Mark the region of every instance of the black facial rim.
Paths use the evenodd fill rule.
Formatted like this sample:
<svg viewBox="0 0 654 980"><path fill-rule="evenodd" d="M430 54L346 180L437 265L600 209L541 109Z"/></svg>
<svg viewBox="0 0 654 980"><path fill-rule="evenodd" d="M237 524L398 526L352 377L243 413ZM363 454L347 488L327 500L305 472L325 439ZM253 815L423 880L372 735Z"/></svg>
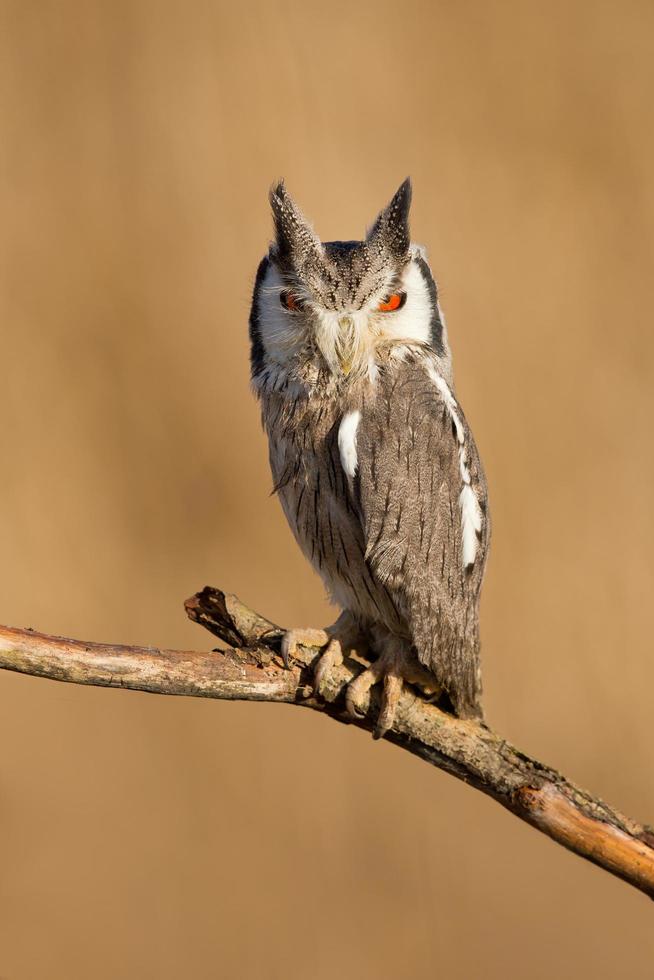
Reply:
<svg viewBox="0 0 654 980"><path fill-rule="evenodd" d="M265 369L265 352L261 336L259 322L260 315L259 308L259 294L261 286L270 264L270 260L267 256L262 259L257 270L253 293L253 299L249 324L250 347L251 377L255 378Z"/></svg>
<svg viewBox="0 0 654 980"><path fill-rule="evenodd" d="M445 352L443 341L443 325L439 313L437 287L428 264L422 256L418 255L414 259L427 287L429 293L431 309L430 338L430 343L437 355L444 356Z"/></svg>

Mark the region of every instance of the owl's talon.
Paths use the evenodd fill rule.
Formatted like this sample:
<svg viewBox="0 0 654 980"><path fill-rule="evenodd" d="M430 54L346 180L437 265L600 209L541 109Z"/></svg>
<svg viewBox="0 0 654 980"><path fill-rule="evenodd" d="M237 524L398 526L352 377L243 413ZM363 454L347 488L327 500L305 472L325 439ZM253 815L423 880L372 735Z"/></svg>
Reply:
<svg viewBox="0 0 654 980"><path fill-rule="evenodd" d="M403 678L396 673L390 672L384 676L382 701L378 718L373 733L373 739L381 739L387 731L392 728L395 718L397 709L404 685Z"/></svg>
<svg viewBox="0 0 654 980"><path fill-rule="evenodd" d="M393 637L386 637L382 650L376 660L347 685L345 696L347 710L356 721L364 717L366 712L362 707L364 700L374 685L381 680L383 684L379 714L373 732L373 738L378 739L393 727L405 682L415 685L431 694L437 693L438 687L435 678L420 665L412 654L408 652L403 641Z"/></svg>
<svg viewBox="0 0 654 980"><path fill-rule="evenodd" d="M403 690L404 682L403 676L396 668L395 664L389 664L386 658L382 657L350 682L346 690L346 706L349 713L354 719L359 720L365 716L365 712L360 709L361 700L377 682L383 679L383 688L380 711L373 732L373 737L378 740L393 726L399 701Z"/></svg>
<svg viewBox="0 0 654 980"><path fill-rule="evenodd" d="M314 672L314 688L317 693L321 693L321 687L324 680L325 676L331 669L342 665L344 660L342 647L339 639L333 637L328 643L324 651L320 657Z"/></svg>
<svg viewBox="0 0 654 980"><path fill-rule="evenodd" d="M363 698L368 694L370 690L381 678L383 671L383 667L379 660L374 662L371 666L364 670L347 685L345 696L346 707L348 712L355 720L359 720L365 717L366 712L360 706Z"/></svg>
<svg viewBox="0 0 654 980"><path fill-rule="evenodd" d="M364 719L366 715L366 712L357 702L361 695L358 691L352 692L350 689L353 682L350 682L346 689L345 695L346 707L347 712L351 718L357 721Z"/></svg>
<svg viewBox="0 0 654 980"><path fill-rule="evenodd" d="M298 646L314 647L319 648L325 647L329 643L330 637L326 630L313 628L299 628L287 630L282 639L281 646L281 653L285 668L290 669L291 660L293 660Z"/></svg>

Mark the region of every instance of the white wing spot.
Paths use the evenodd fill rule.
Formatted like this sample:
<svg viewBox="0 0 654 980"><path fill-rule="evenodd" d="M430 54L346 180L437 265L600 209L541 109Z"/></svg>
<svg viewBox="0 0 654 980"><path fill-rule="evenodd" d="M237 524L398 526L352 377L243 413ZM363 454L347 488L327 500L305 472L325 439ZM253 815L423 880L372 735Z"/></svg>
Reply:
<svg viewBox="0 0 654 980"><path fill-rule="evenodd" d="M338 437L338 445L341 463L345 472L349 478L354 478L358 465L356 432L361 419L361 412L358 410L352 410L344 415L339 428Z"/></svg>
<svg viewBox="0 0 654 980"><path fill-rule="evenodd" d="M444 378L430 365L428 370L431 378L441 394L450 413L456 432L458 442L461 447L464 445L465 434L462 424L457 412L457 404Z"/></svg>
<svg viewBox="0 0 654 980"><path fill-rule="evenodd" d="M464 568L474 564L478 546L478 536L482 528L482 511L477 497L471 485L471 480L467 460L465 441L465 432L457 410L458 406L446 382L433 365L428 365L429 376L439 391L450 414L458 442L459 468L463 485L459 498L459 504L461 512L462 546L462 563Z"/></svg>
<svg viewBox="0 0 654 980"><path fill-rule="evenodd" d="M471 486L466 483L462 489L459 500L461 512L462 536L463 540L462 559L464 568L474 563L478 544L478 535L482 527L482 518L481 509L477 498Z"/></svg>

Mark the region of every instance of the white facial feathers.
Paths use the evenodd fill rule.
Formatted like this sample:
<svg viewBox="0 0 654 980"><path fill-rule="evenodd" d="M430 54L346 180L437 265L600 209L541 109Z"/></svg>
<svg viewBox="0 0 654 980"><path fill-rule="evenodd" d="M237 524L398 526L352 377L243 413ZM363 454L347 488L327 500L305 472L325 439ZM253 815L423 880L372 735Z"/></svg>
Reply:
<svg viewBox="0 0 654 980"><path fill-rule="evenodd" d="M271 262L261 285L258 300L258 326L262 343L268 360L277 367L289 364L295 354L299 352L306 341L306 327L303 316L288 313L281 305L280 297L286 285L276 266Z"/></svg>
<svg viewBox="0 0 654 980"><path fill-rule="evenodd" d="M415 262L411 260L405 268L400 289L406 293L406 300L403 306L395 312L389 313L376 312L376 307L381 297L375 299L374 326L382 340L428 343L431 337L431 328L432 310L430 294L424 278Z"/></svg>
<svg viewBox="0 0 654 980"><path fill-rule="evenodd" d="M338 436L338 446L341 463L346 474L350 479L354 478L358 466L357 447L357 431L361 418L361 412L353 409L345 414L339 427Z"/></svg>
<svg viewBox="0 0 654 980"><path fill-rule="evenodd" d="M464 427L458 413L458 406L446 382L432 364L427 369L431 379L439 391L450 414L455 431L458 444L459 469L463 485L459 498L459 503L461 514L462 546L462 563L464 568L474 564L478 546L478 536L482 528L482 514L478 499L471 485L471 479L467 461Z"/></svg>

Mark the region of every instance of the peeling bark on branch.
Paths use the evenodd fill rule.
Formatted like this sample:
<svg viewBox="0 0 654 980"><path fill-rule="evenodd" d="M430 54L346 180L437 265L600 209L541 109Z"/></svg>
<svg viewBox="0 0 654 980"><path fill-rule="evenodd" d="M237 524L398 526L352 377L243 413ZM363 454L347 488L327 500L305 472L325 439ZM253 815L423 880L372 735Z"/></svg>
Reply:
<svg viewBox="0 0 654 980"><path fill-rule="evenodd" d="M29 630L0 627L0 668L73 683L209 698L293 703L319 710L341 721L372 731L379 706L374 692L359 705L363 718L353 722L343 711L343 689L362 666L352 659L327 673L319 690L314 689L313 666L319 651L300 647L291 670L284 669L279 650L283 631L242 604L236 597L208 587L185 603L188 616L229 645L227 649L205 653L103 644L52 637ZM456 718L438 709L407 688L402 697L393 728L385 738L489 795L507 809L569 849L654 897L654 829L638 824L565 779L560 773L526 756L481 723Z"/></svg>

